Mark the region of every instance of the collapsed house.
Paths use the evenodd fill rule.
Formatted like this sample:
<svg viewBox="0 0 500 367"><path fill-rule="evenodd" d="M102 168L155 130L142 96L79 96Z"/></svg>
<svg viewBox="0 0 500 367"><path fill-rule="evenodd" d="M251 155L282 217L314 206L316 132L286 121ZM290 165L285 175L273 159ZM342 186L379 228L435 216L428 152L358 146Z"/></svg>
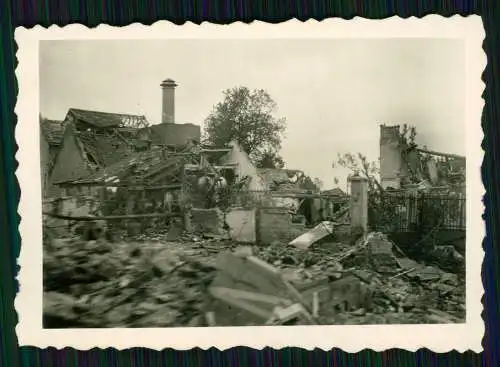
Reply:
<svg viewBox="0 0 500 367"><path fill-rule="evenodd" d="M466 159L462 156L434 151L420 147L414 142L409 140L403 133L400 125L389 126L380 125L380 172L381 186L385 189L391 188L397 190L410 186L415 185L421 189L442 188L464 193L465 183Z"/></svg>
<svg viewBox="0 0 500 367"><path fill-rule="evenodd" d="M163 96L162 113L162 122L152 126L144 115L139 115L94 111L74 108L70 108L62 122L47 122L41 123L40 129L42 133L41 142L42 180L51 190L43 190L49 198L62 195L58 187L63 184L87 177L137 152L145 151L157 146L173 147L184 145L193 140L200 141L200 126L192 124L181 124L175 122L175 100L174 96L176 84L172 80L168 79L162 83ZM50 147L50 154L46 153L48 146Z"/></svg>
<svg viewBox="0 0 500 367"><path fill-rule="evenodd" d="M167 225L174 216L187 232L211 234L220 236L227 235L240 242L251 243L271 243L284 240L288 241L305 232L307 227L325 219L318 215L322 208L330 204L337 208L346 207L348 197L332 195L328 196L302 189L300 181L304 175L299 171L285 170L261 170L256 168L236 140L223 147L208 147L191 140L188 144L175 146L155 146L143 151L135 151L124 158L85 177L58 183L58 187L67 199L58 214L92 213L120 226L126 225L130 233L138 233L153 225Z"/></svg>
<svg viewBox="0 0 500 367"><path fill-rule="evenodd" d="M400 244L409 244L412 251L427 253L435 244L449 244L463 254L466 246L466 215L467 211L466 198L466 159L462 156L434 151L419 146L414 142L415 132L410 130L409 137L407 127L380 125L380 177L382 189L369 193L368 208L368 223L370 229L387 233ZM418 242L420 246L413 246Z"/></svg>
<svg viewBox="0 0 500 367"><path fill-rule="evenodd" d="M258 170L235 140L225 147L207 147L193 139L184 144L162 144L140 145L145 140L138 139L138 144L113 163L103 164L87 176L59 183L60 190L77 201L98 203L79 218L85 220L104 218L110 224L129 231L129 240L110 243L99 238L81 243L74 239L53 241L44 248L44 327L62 324L93 327L111 327L212 326L360 323L456 323L465 319L464 257L451 246L433 246L422 263L414 260L382 233L370 233L368 216L369 196L367 180L356 175L350 178L350 197L340 190L320 193L301 187L300 171L284 170ZM341 209L332 220L319 223L311 229L293 220L298 212L287 204L298 202L299 209L306 200L327 201ZM144 230L148 225L157 231L164 223L167 230L157 237ZM184 225L175 237L171 232L176 220ZM425 264L429 255L443 269ZM267 246L234 246L242 243L259 243ZM78 218L73 211L65 218L72 221ZM343 234L340 226L348 227Z"/></svg>
<svg viewBox="0 0 500 367"><path fill-rule="evenodd" d="M123 158L137 151L144 149L147 142L136 136L140 128L145 127L148 122L143 116L116 114L75 109L70 109L64 121L66 125L60 151L57 156L52 173L51 182L55 185L83 178L119 161Z"/></svg>

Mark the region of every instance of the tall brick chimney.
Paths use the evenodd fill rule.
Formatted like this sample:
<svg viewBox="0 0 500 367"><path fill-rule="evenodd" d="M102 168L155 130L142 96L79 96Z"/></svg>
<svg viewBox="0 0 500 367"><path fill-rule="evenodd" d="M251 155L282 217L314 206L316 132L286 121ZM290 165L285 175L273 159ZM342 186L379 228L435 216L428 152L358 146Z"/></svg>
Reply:
<svg viewBox="0 0 500 367"><path fill-rule="evenodd" d="M177 85L174 80L168 78L161 83L162 91L162 123L175 123L175 89Z"/></svg>

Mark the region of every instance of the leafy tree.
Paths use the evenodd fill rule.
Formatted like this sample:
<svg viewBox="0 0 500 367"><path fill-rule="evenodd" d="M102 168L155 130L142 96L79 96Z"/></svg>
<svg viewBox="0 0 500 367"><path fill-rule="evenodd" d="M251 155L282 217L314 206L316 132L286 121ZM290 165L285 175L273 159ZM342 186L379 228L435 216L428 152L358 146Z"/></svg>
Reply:
<svg viewBox="0 0 500 367"><path fill-rule="evenodd" d="M257 159L255 163L258 168L284 168L285 164L284 160L283 159L276 151L272 150L266 150L262 152L262 153Z"/></svg>
<svg viewBox="0 0 500 367"><path fill-rule="evenodd" d="M237 141L250 157L253 162L260 166L277 167L284 165L283 159L279 156L278 152L281 147L282 135L285 129L285 118L274 116L277 106L275 102L266 91L261 89L251 90L246 87L237 87L223 91L224 100L216 105L211 113L205 120L204 141L209 144L218 146L227 144L233 140Z"/></svg>
<svg viewBox="0 0 500 367"><path fill-rule="evenodd" d="M315 192L320 190L321 188L322 182L318 178L314 178L314 179L307 175L303 173L301 173L298 178L298 185L301 189Z"/></svg>
<svg viewBox="0 0 500 367"><path fill-rule="evenodd" d="M403 124L401 130L400 128L400 133L401 143L408 146L412 146L416 145L416 144L415 140L417 135L416 128L413 126L407 124Z"/></svg>
<svg viewBox="0 0 500 367"><path fill-rule="evenodd" d="M379 174L379 168L376 162L372 162L368 161L367 157L359 152L355 154L351 153L338 154L337 161L332 164L332 167L339 166L351 170L354 174L358 174L368 179L369 189L372 190L384 191L377 177ZM417 134L416 129L414 126L403 124L399 131L400 143L403 147L408 148L416 145L415 139ZM405 153L403 158L407 158Z"/></svg>
<svg viewBox="0 0 500 367"><path fill-rule="evenodd" d="M383 189L378 180L377 177L379 173L379 169L376 163L368 161L367 157L361 153L354 154L350 153L346 153L342 154L338 154L337 162L333 164L333 168L337 165L341 167L346 168L352 171L352 173L361 175L361 176L366 178L368 181L370 191L376 190L383 191Z"/></svg>

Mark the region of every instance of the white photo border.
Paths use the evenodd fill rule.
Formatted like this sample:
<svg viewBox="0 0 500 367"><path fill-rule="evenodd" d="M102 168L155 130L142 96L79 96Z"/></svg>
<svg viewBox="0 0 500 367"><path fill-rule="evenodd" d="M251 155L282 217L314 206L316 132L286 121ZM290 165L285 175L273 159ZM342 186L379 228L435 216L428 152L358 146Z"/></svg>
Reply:
<svg viewBox="0 0 500 367"><path fill-rule="evenodd" d="M113 347L118 349L145 347L157 350L168 348L184 350L196 347L206 349L213 347L223 350L237 346L246 346L259 349L269 346L276 349L293 346L311 350L315 348L326 350L338 348L351 353L369 348L375 351L397 348L415 351L423 347L439 353L453 350L481 352L485 326L481 315L483 308L481 301L484 291L481 276L481 270L484 254L482 243L485 236L485 225L482 218L484 189L481 178L480 168L483 160L481 118L484 103L482 95L485 86L481 78L487 62L482 46L485 34L480 16L455 16L447 18L435 14L422 17L405 19L394 17L381 20L370 20L357 17L349 20L339 18L304 22L293 20L278 24L255 22L248 24L237 22L227 25L218 25L204 22L200 25L189 23L179 26L164 20L148 26L137 23L122 27L100 25L95 28L74 24L63 27L53 26L46 28L39 26L29 29L22 27L16 29L15 37L18 47L17 57L19 62L16 72L19 90L15 111L17 115L16 138L19 149L16 155L19 166L16 172L21 191L19 207L21 244L18 280L21 288L14 301L19 320L16 330L20 346L27 345L42 348L53 347L58 348L71 347L82 350ZM341 38L345 39L406 38L458 38L466 41L466 139L467 177L466 320L465 324L387 325L278 326L268 327L222 327L123 329L75 329L51 330L42 328L42 250L41 185L35 185L40 179L39 148L39 42L43 40L162 39L314 39Z"/></svg>

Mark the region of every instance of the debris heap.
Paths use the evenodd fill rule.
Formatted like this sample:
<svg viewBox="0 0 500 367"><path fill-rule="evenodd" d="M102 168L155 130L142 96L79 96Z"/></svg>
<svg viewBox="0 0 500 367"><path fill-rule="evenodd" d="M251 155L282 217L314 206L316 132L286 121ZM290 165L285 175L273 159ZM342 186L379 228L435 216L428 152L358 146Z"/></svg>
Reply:
<svg viewBox="0 0 500 367"><path fill-rule="evenodd" d="M201 306L205 298L206 287L211 280L214 269L209 260L208 252L200 246L177 243L108 243L104 241L83 241L76 239L69 239L64 241L53 241L50 246L46 245L44 257L44 323L51 327L154 327L196 325L200 323Z"/></svg>
<svg viewBox="0 0 500 367"><path fill-rule="evenodd" d="M75 238L50 240L44 246L44 327L151 327L249 325L424 323L448 323L465 322L465 273L462 258L449 248L439 249L432 254L433 261L419 262L406 256L397 246L381 233L370 233L355 241L329 240L297 247L293 245L276 243L267 247L243 246L216 237L211 239L181 235L169 241L167 234L113 243L102 239L87 241Z"/></svg>

